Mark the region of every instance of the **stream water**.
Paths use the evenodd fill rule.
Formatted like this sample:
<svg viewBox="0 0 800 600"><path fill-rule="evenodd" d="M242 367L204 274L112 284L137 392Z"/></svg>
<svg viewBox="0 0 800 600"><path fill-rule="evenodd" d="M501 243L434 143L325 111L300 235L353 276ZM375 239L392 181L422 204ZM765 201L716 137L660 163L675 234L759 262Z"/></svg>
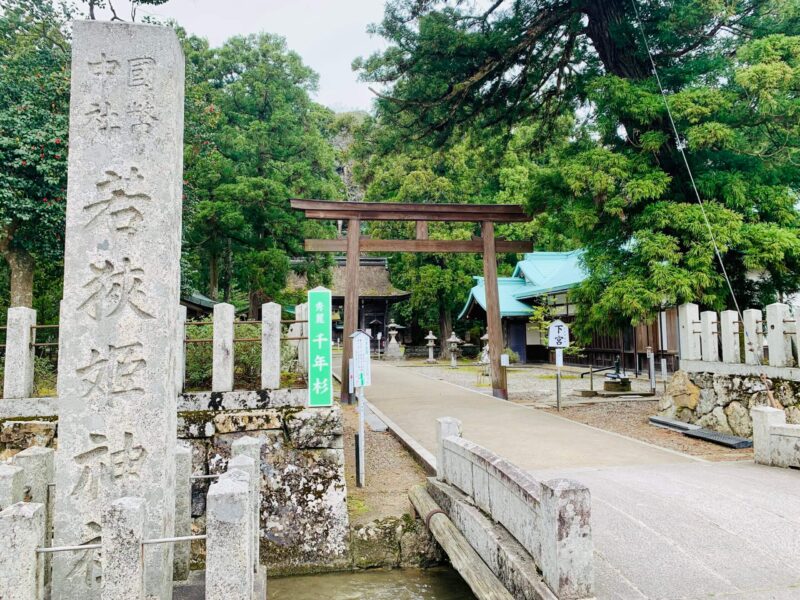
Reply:
<svg viewBox="0 0 800 600"><path fill-rule="evenodd" d="M476 600L468 587L454 570L444 567L424 570L408 569L390 570L371 570L353 573L343 573L268 579L268 600L335 600Z"/></svg>

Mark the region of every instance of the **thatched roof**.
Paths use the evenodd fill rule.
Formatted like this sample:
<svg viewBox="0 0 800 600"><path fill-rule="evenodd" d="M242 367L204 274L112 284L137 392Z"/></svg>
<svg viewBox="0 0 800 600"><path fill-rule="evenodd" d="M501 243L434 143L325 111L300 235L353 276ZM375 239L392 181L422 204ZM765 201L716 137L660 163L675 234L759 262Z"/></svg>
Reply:
<svg viewBox="0 0 800 600"><path fill-rule="evenodd" d="M362 257L360 262L359 275L359 297L363 299L386 299L392 302L402 301L410 297L411 293L394 287L390 282L386 258ZM333 298L343 299L345 295L346 268L344 258L337 257L333 268L331 289ZM307 287L305 277L292 273L289 278L288 287L295 289L303 289Z"/></svg>

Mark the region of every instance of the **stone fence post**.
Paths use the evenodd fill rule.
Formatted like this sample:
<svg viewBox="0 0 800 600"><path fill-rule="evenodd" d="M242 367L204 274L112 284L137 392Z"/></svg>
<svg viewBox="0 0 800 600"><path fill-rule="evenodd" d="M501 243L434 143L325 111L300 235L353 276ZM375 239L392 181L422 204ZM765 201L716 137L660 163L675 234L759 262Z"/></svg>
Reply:
<svg viewBox="0 0 800 600"><path fill-rule="evenodd" d="M699 324L700 326L699 309L698 304L688 303L678 307L679 319L679 328L680 358L686 360L701 360L702 356Z"/></svg>
<svg viewBox="0 0 800 600"><path fill-rule="evenodd" d="M218 392L233 391L234 364L234 329L235 309L233 305L224 303L214 305L213 316L213 356L212 391Z"/></svg>
<svg viewBox="0 0 800 600"><path fill-rule="evenodd" d="M176 325L176 386L178 395L182 392L185 384L186 358L186 332L187 310L186 306L178 306L178 317Z"/></svg>
<svg viewBox="0 0 800 600"><path fill-rule="evenodd" d="M763 341L762 312L757 309L747 309L743 311L743 322L745 337L745 363L751 365L760 365L763 352Z"/></svg>
<svg viewBox="0 0 800 600"><path fill-rule="evenodd" d="M207 498L206 529L206 600L252 600L252 561L250 555L252 547L250 535L251 516L249 475L238 468L224 474L210 486Z"/></svg>
<svg viewBox="0 0 800 600"><path fill-rule="evenodd" d="M249 523L248 527L250 544L249 554L251 559L251 593L255 594L255 581L258 564L258 560L257 556L259 543L258 534L258 524L256 520L258 519L257 502L260 497L259 487L260 479L257 475L257 467L255 462L252 458L243 455L239 455L234 457L228 462L228 470L240 470L248 474L249 486L249 498L248 502L250 510Z"/></svg>
<svg viewBox="0 0 800 600"><path fill-rule="evenodd" d="M146 508L144 498L124 497L112 502L104 512L102 518L102 563L101 600L144 600L144 566L142 546L145 524Z"/></svg>
<svg viewBox="0 0 800 600"><path fill-rule="evenodd" d="M192 466L191 451L188 446L179 443L175 450L175 467L176 471L175 484L175 536L179 537L191 535L191 478ZM175 542L173 549L173 581L179 581L188 580L190 567L190 542Z"/></svg>
<svg viewBox="0 0 800 600"><path fill-rule="evenodd" d="M240 468L238 460L241 456L252 460L251 475L251 487L253 495L251 500L253 537L253 562L254 574L258 574L260 565L260 538L261 510L261 451L264 443L263 439L249 436L244 436L236 439L232 444L231 451L233 459L229 463L228 468Z"/></svg>
<svg viewBox="0 0 800 600"><path fill-rule="evenodd" d="M42 600L44 596L44 562L37 554L36 549L43 544L45 529L45 507L40 503L21 502L0 511L0 536L3 546L0 556L0 597L4 600Z"/></svg>
<svg viewBox="0 0 800 600"><path fill-rule="evenodd" d="M274 390L280 388L281 366L281 305L271 302L262 305L262 348L261 385L262 389Z"/></svg>
<svg viewBox="0 0 800 600"><path fill-rule="evenodd" d="M52 528L53 508L53 500L49 494L50 484L54 482L54 449L32 446L18 453L12 459L12 464L23 469L23 493L25 501L38 503L44 505L45 519L45 530L43 542L45 546L49 546ZM45 554L40 558L44 560L45 583L49 583L51 555Z"/></svg>
<svg viewBox="0 0 800 600"><path fill-rule="evenodd" d="M18 502L24 501L24 470L18 466L0 463L0 511Z"/></svg>
<svg viewBox="0 0 800 600"><path fill-rule="evenodd" d="M446 481L444 440L449 437L462 437L462 424L460 420L452 417L443 417L437 419L437 454L436 477L438 481Z"/></svg>
<svg viewBox="0 0 800 600"><path fill-rule="evenodd" d="M541 568L544 580L560 599L588 598L593 596L594 583L593 578L593 544L591 532L591 499L588 487L575 481L564 479L555 479L541 483L542 532L541 545Z"/></svg>
<svg viewBox="0 0 800 600"><path fill-rule="evenodd" d="M790 314L788 305L781 303L774 303L766 306L767 330L767 340L769 351L769 366L784 367L791 365L792 359L791 343L787 325Z"/></svg>
<svg viewBox="0 0 800 600"><path fill-rule="evenodd" d="M765 406L757 406L751 409L751 413L753 424L753 438L754 460L757 464L772 465L772 454L771 429L774 426L784 425L786 421L785 411L774 408Z"/></svg>
<svg viewBox="0 0 800 600"><path fill-rule="evenodd" d="M721 311L720 318L720 339L722 351L722 361L726 363L741 363L740 340L739 332L741 331L739 322L738 313L733 310Z"/></svg>
<svg viewBox="0 0 800 600"><path fill-rule="evenodd" d="M30 398L33 394L34 366L34 353L35 329L31 329L36 325L37 311L24 307L13 307L8 310L6 334L6 345L3 398Z"/></svg>
<svg viewBox="0 0 800 600"><path fill-rule="evenodd" d="M701 333L701 348L702 360L706 362L719 362L718 325L718 320L716 311L703 311L700 316L701 323L700 327Z"/></svg>

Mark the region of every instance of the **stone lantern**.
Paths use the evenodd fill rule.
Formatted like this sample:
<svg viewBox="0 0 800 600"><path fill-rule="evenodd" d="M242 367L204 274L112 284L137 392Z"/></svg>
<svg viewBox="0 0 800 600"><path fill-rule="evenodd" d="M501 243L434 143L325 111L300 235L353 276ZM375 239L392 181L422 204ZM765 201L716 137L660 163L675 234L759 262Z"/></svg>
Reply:
<svg viewBox="0 0 800 600"><path fill-rule="evenodd" d="M488 332L483 335L480 339L483 343L479 362L483 365L488 365L490 361L489 358L489 349L488 345L489 337Z"/></svg>
<svg viewBox="0 0 800 600"><path fill-rule="evenodd" d="M390 360L401 360L403 357L402 351L396 337L398 333L398 327L392 318L387 328L390 338L385 351L385 359Z"/></svg>
<svg viewBox="0 0 800 600"><path fill-rule="evenodd" d="M451 358L451 368L457 368L457 358L458 348L461 341L458 337L454 331L453 331L447 341L449 347Z"/></svg>
<svg viewBox="0 0 800 600"><path fill-rule="evenodd" d="M423 339L427 339L428 355L427 363L436 363L434 356L434 352L435 342L437 338L432 331L429 331L428 335Z"/></svg>

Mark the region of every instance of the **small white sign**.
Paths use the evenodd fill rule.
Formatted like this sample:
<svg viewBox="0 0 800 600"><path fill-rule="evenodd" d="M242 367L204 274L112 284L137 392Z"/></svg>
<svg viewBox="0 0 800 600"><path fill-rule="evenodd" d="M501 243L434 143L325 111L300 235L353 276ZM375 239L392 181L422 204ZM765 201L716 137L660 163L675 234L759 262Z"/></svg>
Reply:
<svg viewBox="0 0 800 600"><path fill-rule="evenodd" d="M353 383L355 388L362 387L371 385L371 371L370 364L371 360L370 353L370 335L360 329L351 336L353 339Z"/></svg>
<svg viewBox="0 0 800 600"><path fill-rule="evenodd" d="M563 349L558 347L555 351L556 366L559 367L563 367Z"/></svg>
<svg viewBox="0 0 800 600"><path fill-rule="evenodd" d="M567 325L560 320L556 320L550 324L548 335L548 345L552 348L568 348L570 343L569 338L569 329Z"/></svg>
<svg viewBox="0 0 800 600"><path fill-rule="evenodd" d="M508 354L501 354L500 358L501 360L501 366L504 367L509 367L510 365L510 358Z"/></svg>

